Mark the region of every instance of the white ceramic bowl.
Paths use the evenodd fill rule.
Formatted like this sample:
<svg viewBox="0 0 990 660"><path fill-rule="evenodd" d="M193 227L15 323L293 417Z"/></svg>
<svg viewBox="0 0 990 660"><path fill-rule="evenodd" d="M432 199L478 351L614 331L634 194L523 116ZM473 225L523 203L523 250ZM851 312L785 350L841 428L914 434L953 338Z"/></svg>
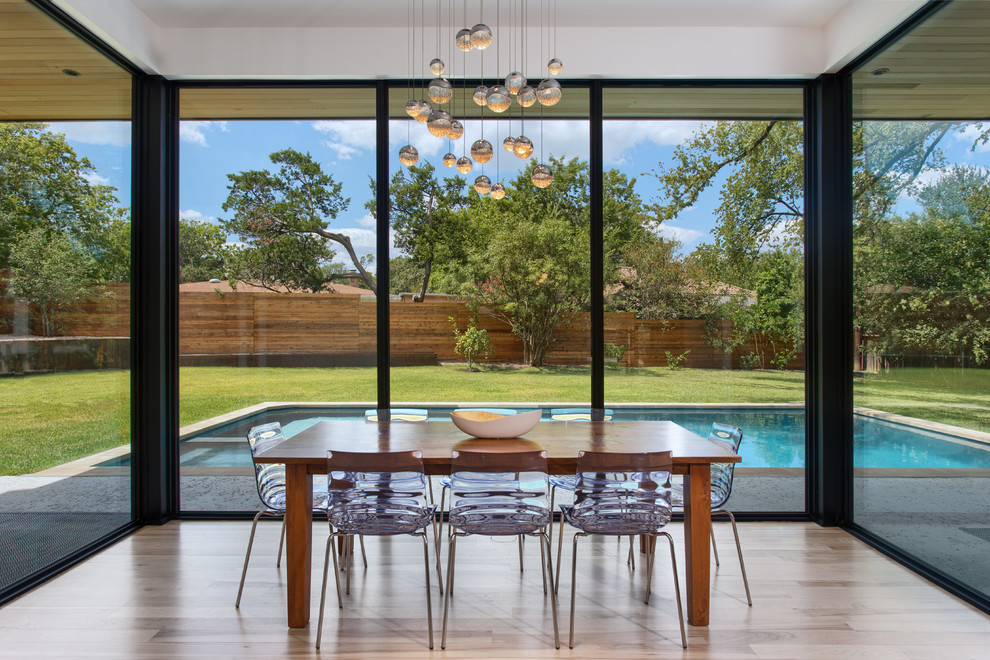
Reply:
<svg viewBox="0 0 990 660"><path fill-rule="evenodd" d="M458 428L468 434L480 438L513 438L518 437L532 430L540 420L543 410L536 410L531 412L509 415L504 415L482 411L451 411L451 419Z"/></svg>

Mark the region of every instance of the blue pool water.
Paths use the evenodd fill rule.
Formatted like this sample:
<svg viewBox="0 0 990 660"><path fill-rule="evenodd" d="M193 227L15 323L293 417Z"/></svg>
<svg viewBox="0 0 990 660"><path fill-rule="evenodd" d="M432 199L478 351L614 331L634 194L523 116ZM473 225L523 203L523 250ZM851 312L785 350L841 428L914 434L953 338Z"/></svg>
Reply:
<svg viewBox="0 0 990 660"><path fill-rule="evenodd" d="M740 467L780 467L802 468L805 463L805 416L803 410L774 408L748 409L726 407L702 409L614 409L614 420L670 420L702 436L707 436L713 420L739 426L744 432ZM854 460L856 467L885 468L990 468L990 445L982 448L957 437L856 414ZM260 413L211 430L181 443L180 458L182 467L237 466L247 467L253 464L244 439L250 427L273 421L281 422L286 436L290 437L323 420L342 417L363 418L363 410L306 408L302 409L283 409ZM449 421L450 406L429 409L429 418L438 422ZM129 457L123 457L99 464L103 466L129 465Z"/></svg>

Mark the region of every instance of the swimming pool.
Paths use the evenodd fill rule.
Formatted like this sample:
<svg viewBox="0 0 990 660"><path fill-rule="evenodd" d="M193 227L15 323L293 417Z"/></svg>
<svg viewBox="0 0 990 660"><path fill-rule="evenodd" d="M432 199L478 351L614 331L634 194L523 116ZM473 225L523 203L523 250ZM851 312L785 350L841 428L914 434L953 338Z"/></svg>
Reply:
<svg viewBox="0 0 990 660"><path fill-rule="evenodd" d="M800 408L614 408L613 420L670 420L705 437L715 420L743 428L744 438L740 451L742 468L803 468L805 464L805 413ZM857 414L854 418L854 461L856 467L881 468L990 468L990 446L983 447L973 441L909 425ZM363 418L363 408L309 408L271 409L251 415L183 440L180 444L180 462L182 467L250 467L253 462L244 439L250 427L279 420L288 438L325 419L345 417ZM452 407L431 407L428 412L431 423L448 423ZM129 456L99 463L100 467L129 465ZM548 410L542 423L551 423Z"/></svg>

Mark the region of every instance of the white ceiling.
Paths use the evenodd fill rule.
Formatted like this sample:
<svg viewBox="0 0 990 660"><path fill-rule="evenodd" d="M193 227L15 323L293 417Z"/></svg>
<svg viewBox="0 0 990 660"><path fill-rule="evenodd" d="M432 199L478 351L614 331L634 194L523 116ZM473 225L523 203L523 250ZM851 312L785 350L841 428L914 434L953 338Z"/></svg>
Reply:
<svg viewBox="0 0 990 660"><path fill-rule="evenodd" d="M841 67L924 4L924 0L556 0L557 55L566 63L562 78L809 78ZM327 79L405 78L410 73L408 35L409 0L54 0L62 8L144 70L174 79ZM552 0L527 0L530 77L542 71L541 53L540 7L552 5ZM440 0L442 25L458 29L481 20L482 0L467 0L467 18L462 11L465 0ZM519 0L484 0L484 18L499 38L510 29L510 6L519 7ZM416 38L431 46L437 42L437 0L417 0L416 6L425 8L425 21L415 18ZM481 75L481 56L475 51L462 58L458 51L454 74ZM441 55L449 58L452 31L447 27L441 29ZM503 37L499 70L508 67L509 44L519 39ZM420 67L434 55L435 47L412 58ZM497 54L485 51L486 74L491 76ZM446 12L453 5L453 20Z"/></svg>

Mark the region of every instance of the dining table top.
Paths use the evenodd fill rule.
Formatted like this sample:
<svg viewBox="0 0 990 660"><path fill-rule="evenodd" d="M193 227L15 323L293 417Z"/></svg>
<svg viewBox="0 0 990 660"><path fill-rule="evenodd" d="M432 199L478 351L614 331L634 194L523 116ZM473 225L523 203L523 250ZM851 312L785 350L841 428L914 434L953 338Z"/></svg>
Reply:
<svg viewBox="0 0 990 660"><path fill-rule="evenodd" d="M429 474L449 474L451 451L499 451L510 452L544 449L548 452L548 467L551 474L574 474L578 453L583 450L625 452L672 451L674 473L685 474L691 465L739 462L738 455L670 421L542 421L521 437L509 439L481 439L468 436L446 418L419 422L397 421L367 421L363 419L342 418L321 421L254 457L256 463L282 463L288 465L305 465L311 474L327 473L327 452L333 450L359 452L422 451L425 471Z"/></svg>

